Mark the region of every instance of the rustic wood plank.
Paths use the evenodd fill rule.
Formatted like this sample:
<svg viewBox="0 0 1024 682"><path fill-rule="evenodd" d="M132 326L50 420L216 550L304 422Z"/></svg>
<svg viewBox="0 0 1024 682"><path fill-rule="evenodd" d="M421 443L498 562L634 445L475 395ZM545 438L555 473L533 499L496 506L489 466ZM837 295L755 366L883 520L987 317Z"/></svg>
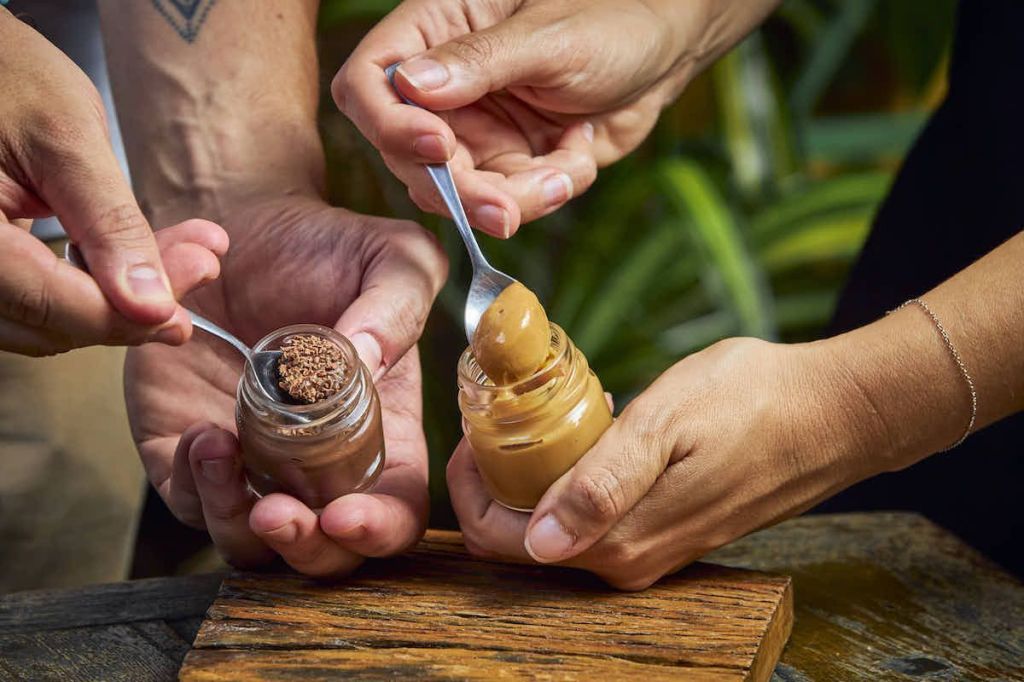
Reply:
<svg viewBox="0 0 1024 682"><path fill-rule="evenodd" d="M795 575L795 630L772 679L781 682L844 679L942 680L963 679L996 680L1024 679L1024 586L949 535L915 514L874 514L807 516L755 534L707 557L715 562ZM76 671L93 669L98 656L107 667L93 679L160 679L167 666L155 666L161 673L146 678L147 661L137 661L141 651L135 636L94 639L92 632L107 626L85 627L60 633L61 642L45 647L50 633L41 633L42 643L30 632L34 624L52 629L55 620L48 617L21 619L25 629L0 637L0 680L48 679L37 672L49 669L52 679L76 679ZM193 638L201 614L214 596L212 587L204 597L192 595L196 614L165 622L178 634L170 643L152 644L163 628L145 628L151 657L165 658L166 652ZM76 604L82 590L58 590L44 606L49 612L79 614L84 610ZM222 673L221 679L236 679L228 650L199 650L190 655L227 661L221 666L207 659L207 673ZM326 649L321 671L309 670L312 679L338 676L337 668L354 649ZM286 669L293 652L265 648L246 653L255 667L268 666L268 677L278 657ZM382 661L391 661L398 667L422 649L379 650ZM525 655L525 660L548 660L532 652L496 652L490 666ZM169 594L185 594L192 579L169 579ZM471 670L477 663L478 655L468 654L461 659ZM20 601L22 594L0 598L0 605ZM472 677L453 667L451 676ZM109 621L109 615L96 614L92 620ZM457 550L443 545L434 548L440 552ZM695 671L689 668L681 677L690 678ZM216 584L216 575L205 582ZM306 652L295 649L298 658Z"/></svg>
<svg viewBox="0 0 1024 682"><path fill-rule="evenodd" d="M1024 586L953 536L918 515L905 513L873 513L803 517L753 535L710 555L707 560L759 570L784 572L794 577L795 626L779 670L779 680L858 679L885 680L940 679L1003 680L1024 679Z"/></svg>
<svg viewBox="0 0 1024 682"><path fill-rule="evenodd" d="M223 574L207 574L180 578L159 578L93 586L72 590L43 590L14 593L0 597L0 633L26 632L138 621L194 617L204 614L223 579Z"/></svg>
<svg viewBox="0 0 1024 682"><path fill-rule="evenodd" d="M399 648L356 651L324 650L311 659L309 651L227 650L197 650L189 656L189 667L182 679L192 682L230 682L249 679L272 682L328 680L451 679L487 682L497 679L520 680L617 680L642 678L650 681L687 679L703 682L724 682L738 679L736 669L703 667L696 669L685 669L654 666L608 657L538 654L526 652L488 651L460 649L440 649Z"/></svg>
<svg viewBox="0 0 1024 682"><path fill-rule="evenodd" d="M457 533L432 531L413 553L389 561L370 562L350 581L331 585L290 574L275 576L238 573L225 581L181 673L183 680L216 678L227 673L235 679L304 679L329 663L353 672L361 666L381 672L399 651L404 662L398 667L417 676L464 677L468 660L483 680L498 673L512 675L571 674L580 676L638 674L659 678L682 670L711 679L768 679L793 622L789 579L699 563L641 593L629 594L612 591L587 574L573 570L488 563L469 558ZM565 670L550 667L564 660Z"/></svg>
<svg viewBox="0 0 1024 682"><path fill-rule="evenodd" d="M150 636L127 624L109 625L38 632L0 634L0 679L7 680L82 682L98 680L137 682L164 682L174 679L181 662L181 656L170 656L163 647L154 646Z"/></svg>

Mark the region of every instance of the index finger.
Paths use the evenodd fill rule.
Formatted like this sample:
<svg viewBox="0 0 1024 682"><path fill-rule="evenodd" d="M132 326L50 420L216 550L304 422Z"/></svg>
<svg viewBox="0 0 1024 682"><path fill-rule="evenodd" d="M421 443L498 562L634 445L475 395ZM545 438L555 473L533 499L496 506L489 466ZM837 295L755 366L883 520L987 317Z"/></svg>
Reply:
<svg viewBox="0 0 1024 682"><path fill-rule="evenodd" d="M420 163L440 163L450 159L455 149L455 134L440 117L424 109L407 105L398 97L387 78L384 69L393 63L400 62L425 50L429 47L413 23L415 19L410 8L399 7L367 34L346 61L333 80L331 90L337 106L378 150L405 160Z"/></svg>
<svg viewBox="0 0 1024 682"><path fill-rule="evenodd" d="M524 540L530 516L526 513L513 511L494 501L487 491L473 458L472 448L464 437L458 445L449 461L446 474L451 503L459 522L467 548L476 556L526 563L535 562L525 549Z"/></svg>

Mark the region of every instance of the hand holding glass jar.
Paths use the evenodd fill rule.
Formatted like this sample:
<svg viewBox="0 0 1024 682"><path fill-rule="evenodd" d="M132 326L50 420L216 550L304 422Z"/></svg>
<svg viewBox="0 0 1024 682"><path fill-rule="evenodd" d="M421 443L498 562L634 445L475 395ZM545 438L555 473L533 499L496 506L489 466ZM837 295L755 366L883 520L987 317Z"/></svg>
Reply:
<svg viewBox="0 0 1024 682"><path fill-rule="evenodd" d="M357 390L307 408L307 433L284 433L289 446L279 449L271 424L276 408L254 398L251 382L239 381L243 368L237 353L208 335L197 335L184 348L161 348L152 344L131 352L126 369L126 390L134 434L150 478L179 520L208 531L223 556L234 565L252 567L280 556L299 572L320 576L348 573L366 557L393 554L418 541L426 525L428 509L426 446L422 429L419 358L414 344L445 273L445 260L433 239L415 224L364 217L303 197L283 197L234 208L223 222L234 244L223 264L221 286L200 291L187 304L252 343L271 330L311 321L337 330L354 342L335 339L352 361L354 350L372 370L359 369L352 381ZM354 443L368 446L345 450L353 467L329 468L327 475L314 474L320 457L338 463L338 444L343 450ZM260 473L271 473L286 492L274 492ZM387 459L380 470L379 429L383 431ZM334 491L363 489L376 479L372 489L335 498ZM372 382L379 393L379 418L375 416ZM248 487L247 478L267 495L260 498ZM236 397L242 428L236 438ZM272 346L282 339L269 336L261 345ZM319 436L327 437L328 445L316 444Z"/></svg>

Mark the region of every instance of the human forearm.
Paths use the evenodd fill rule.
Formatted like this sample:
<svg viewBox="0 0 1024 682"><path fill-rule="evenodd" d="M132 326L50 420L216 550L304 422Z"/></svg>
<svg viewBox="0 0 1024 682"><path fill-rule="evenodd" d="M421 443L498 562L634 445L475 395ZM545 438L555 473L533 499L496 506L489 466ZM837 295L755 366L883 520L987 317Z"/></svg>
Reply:
<svg viewBox="0 0 1024 682"><path fill-rule="evenodd" d="M922 308L912 304L872 324L822 343L843 378L837 385L846 387L844 403L853 436L861 442L854 446L871 472L903 468L956 442L966 429L971 413L970 389L935 325ZM944 327L971 376L977 398L976 430L1024 408L1024 358L1019 341L1024 337L1024 289L1019 278L1024 261L1024 232L1019 234L933 290L920 295Z"/></svg>
<svg viewBox="0 0 1024 682"><path fill-rule="evenodd" d="M111 76L135 188L145 211L160 225L185 214L220 219L225 206L259 193L315 193L322 182L322 152L316 127L317 71L314 35L317 2L310 0L269 5L255 0L222 0L211 7L204 19L196 16L188 26L182 17L174 17L187 37L183 37L152 3L101 0L100 8Z"/></svg>

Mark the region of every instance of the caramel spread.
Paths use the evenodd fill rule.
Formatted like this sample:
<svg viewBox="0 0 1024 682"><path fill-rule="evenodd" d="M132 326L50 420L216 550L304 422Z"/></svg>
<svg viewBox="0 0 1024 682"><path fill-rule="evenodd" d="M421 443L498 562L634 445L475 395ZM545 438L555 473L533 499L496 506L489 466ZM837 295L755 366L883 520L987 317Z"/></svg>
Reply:
<svg viewBox="0 0 1024 682"><path fill-rule="evenodd" d="M469 439L474 447L474 458L485 485L492 497L505 506L518 510L529 511L533 509L550 486L576 463L597 441L613 421L600 383L592 372L587 371L582 380L586 384L581 393L574 391L574 399L569 405L557 399L541 414L512 430L500 434L484 429L470 430Z"/></svg>
<svg viewBox="0 0 1024 682"><path fill-rule="evenodd" d="M541 366L515 384L499 384L493 376L482 377L487 372L471 348L460 361L460 406L465 434L473 448L474 458L485 485L494 500L513 509L527 511L533 508L553 482L571 468L582 455L592 447L613 421L599 381L589 367L585 358L557 325L549 324Z"/></svg>
<svg viewBox="0 0 1024 682"><path fill-rule="evenodd" d="M518 282L504 289L482 315L473 337L471 346L477 362L488 378L497 385L508 385L529 377L542 367L548 357L550 342L550 329L546 314L535 294Z"/></svg>

